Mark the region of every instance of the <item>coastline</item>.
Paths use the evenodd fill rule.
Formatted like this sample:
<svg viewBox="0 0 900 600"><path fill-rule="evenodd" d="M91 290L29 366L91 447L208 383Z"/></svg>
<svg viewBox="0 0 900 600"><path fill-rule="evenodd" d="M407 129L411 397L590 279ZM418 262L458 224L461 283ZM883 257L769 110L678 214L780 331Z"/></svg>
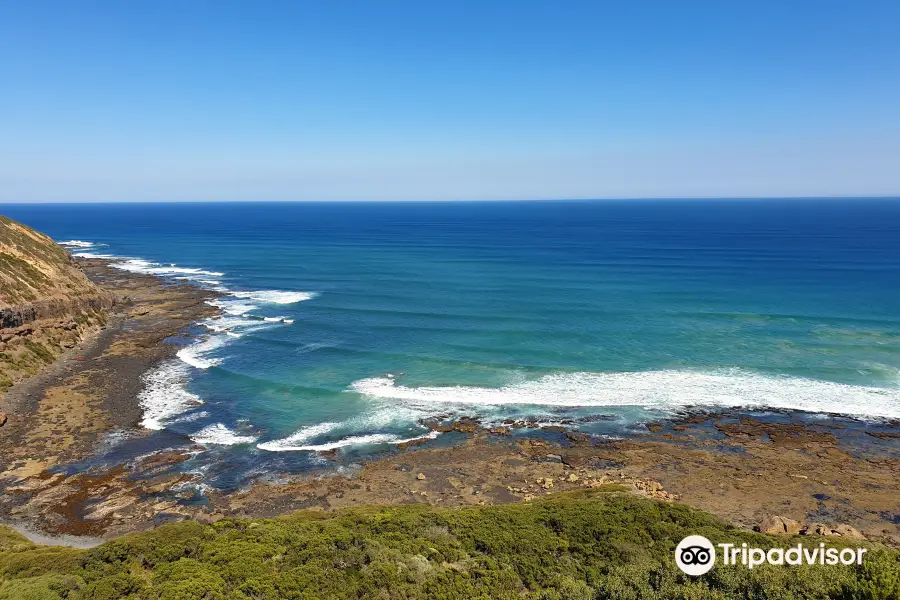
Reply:
<svg viewBox="0 0 900 600"><path fill-rule="evenodd" d="M108 259L78 258L78 262L93 281L124 298L111 313L107 326L67 353L42 373L13 387L3 401L16 408L0 439L0 477L7 489L0 506L0 521L15 521L48 534L105 538L187 518L205 522L236 516L260 517L281 515L303 508L330 510L365 504L422 504L462 506L528 501L548 494L614 484L625 490L665 501L679 501L701 508L747 529L776 514L809 523L848 524L873 538L900 545L900 521L895 500L900 494L900 424L886 422L867 435L868 425L847 418L808 422L785 410L781 420L755 417L738 411L696 414L648 425L648 430L620 440L598 439L557 427L530 429L518 436L514 426L485 429L473 419L431 424L434 431L442 431L440 444L401 444L383 455L357 464L340 451L320 452L331 468L301 476L283 477L229 493L209 489L202 499L190 487L197 478L176 468L204 447L182 440L169 450L156 450L90 471L77 469L78 461L95 454L108 435L146 436L138 397L143 385L142 376L178 351L179 346L165 342L221 310L206 303L221 294L192 285L110 268Z"/></svg>
<svg viewBox="0 0 900 600"><path fill-rule="evenodd" d="M175 355L179 346L165 342L203 318L216 314L218 309L205 303L219 294L188 284L174 284L156 276L125 272L109 266L110 259L76 258L77 263L93 282L118 296L119 301L109 313L106 325L63 353L58 360L40 373L9 388L3 398L4 409L10 416L0 438L0 478L6 489L0 504L2 520L19 520L42 531L54 534L91 535L102 532L104 528L79 525L79 506L89 503L96 487L96 477L87 473L67 472L64 467L95 454L108 435L143 436L148 432L138 427L143 411L137 398L144 384L142 376L161 362Z"/></svg>

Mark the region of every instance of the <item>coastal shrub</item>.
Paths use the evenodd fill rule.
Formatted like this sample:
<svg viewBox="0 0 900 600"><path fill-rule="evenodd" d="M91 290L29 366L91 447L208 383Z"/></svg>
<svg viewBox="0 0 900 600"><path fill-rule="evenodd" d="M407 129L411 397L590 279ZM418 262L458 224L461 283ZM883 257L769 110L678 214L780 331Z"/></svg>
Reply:
<svg viewBox="0 0 900 600"><path fill-rule="evenodd" d="M884 600L900 598L900 551L869 544L870 551L862 565L737 568L718 566L700 578L687 577L676 568L672 559L675 545L687 534L701 534L713 541L743 542L764 548L795 545L799 538L775 537L739 530L706 513L681 505L656 502L628 494L587 492L554 495L531 503L440 510L426 505L351 508L329 513L306 511L274 519L224 519L212 525L183 522L120 538L90 550L42 547L0 529L0 598L173 600L375 599L540 599L544 600L635 599L851 599ZM817 538L804 538L809 544L818 544Z"/></svg>

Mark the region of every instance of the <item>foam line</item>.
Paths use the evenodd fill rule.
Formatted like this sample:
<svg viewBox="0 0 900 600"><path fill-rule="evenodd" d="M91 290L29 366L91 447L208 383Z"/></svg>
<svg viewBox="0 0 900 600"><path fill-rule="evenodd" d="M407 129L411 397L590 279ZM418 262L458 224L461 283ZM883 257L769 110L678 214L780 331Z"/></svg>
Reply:
<svg viewBox="0 0 900 600"><path fill-rule="evenodd" d="M291 304L309 300L315 297L318 294L311 292L297 292L273 290L263 290L259 291L232 291L229 295L242 299L246 299L261 303L272 304Z"/></svg>
<svg viewBox="0 0 900 600"><path fill-rule="evenodd" d="M285 438L263 443L257 445L257 448L270 451L280 451L300 449L303 443L314 438L328 433L336 428L340 427L341 423L328 422L324 422L317 425L304 428Z"/></svg>
<svg viewBox="0 0 900 600"><path fill-rule="evenodd" d="M71 240L67 241L61 241L57 244L67 247L78 248L89 248L94 247L105 246L108 244L97 243L88 241L76 240Z"/></svg>
<svg viewBox="0 0 900 600"><path fill-rule="evenodd" d="M184 362L196 368L205 370L222 362L223 358L211 358L207 355L227 343L228 338L225 336L216 335L181 349L175 355Z"/></svg>
<svg viewBox="0 0 900 600"><path fill-rule="evenodd" d="M183 267L179 267L172 263L167 265L137 258L132 258L119 263L113 264L112 266L121 270L144 274L163 275L186 275L212 277L220 277L225 275L221 272L209 271L197 268Z"/></svg>
<svg viewBox="0 0 900 600"><path fill-rule="evenodd" d="M392 434L373 434L348 436L335 441L318 444L303 444L296 440L289 441L292 437L256 445L261 449L271 451L327 451L349 446L385 444L399 444L428 439L435 439L440 432L432 431L423 435L409 438L405 438Z"/></svg>
<svg viewBox="0 0 900 600"><path fill-rule="evenodd" d="M138 401L144 412L141 425L147 429L160 430L165 428L164 422L194 407L203 403L199 396L189 392L184 387L188 381L189 373L187 364L173 360L165 362L142 376L144 387L138 396Z"/></svg>
<svg viewBox="0 0 900 600"><path fill-rule="evenodd" d="M254 436L242 435L238 434L221 423L218 423L207 426L190 437L195 442L201 444L227 445L246 444L255 442L258 438Z"/></svg>
<svg viewBox="0 0 900 600"><path fill-rule="evenodd" d="M352 384L351 389L368 397L403 402L421 407L432 405L531 405L583 407L638 406L666 410L673 410L689 406L770 408L799 410L814 413L833 413L872 418L900 418L900 389L860 386L795 377L765 375L736 369L705 372L680 370L609 373L567 373L555 374L498 388L463 386L410 387L399 385L391 378L372 378L360 380Z"/></svg>

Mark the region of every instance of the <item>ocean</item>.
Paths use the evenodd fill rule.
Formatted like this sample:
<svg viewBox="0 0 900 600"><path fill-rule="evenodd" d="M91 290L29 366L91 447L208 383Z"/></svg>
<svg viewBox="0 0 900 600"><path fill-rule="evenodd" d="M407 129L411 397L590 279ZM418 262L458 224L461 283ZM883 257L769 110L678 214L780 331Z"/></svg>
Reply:
<svg viewBox="0 0 900 600"><path fill-rule="evenodd" d="M600 436L614 437L644 431L644 424L694 407L796 410L811 415L836 413L864 420L900 419L900 201L859 199L799 200L688 200L413 203L250 203L1 205L0 212L47 233L79 255L114 257L119 268L190 282L222 292L222 316L198 323L194 342L144 376L141 450L153 439L160 446L196 443L207 448L186 464L208 484L230 489L260 477L329 467L320 451L337 449L350 461L391 451L398 442L425 439L432 445L454 442L454 433L441 435L422 425L425 420L469 416L491 423L524 418L542 425L560 424Z"/></svg>

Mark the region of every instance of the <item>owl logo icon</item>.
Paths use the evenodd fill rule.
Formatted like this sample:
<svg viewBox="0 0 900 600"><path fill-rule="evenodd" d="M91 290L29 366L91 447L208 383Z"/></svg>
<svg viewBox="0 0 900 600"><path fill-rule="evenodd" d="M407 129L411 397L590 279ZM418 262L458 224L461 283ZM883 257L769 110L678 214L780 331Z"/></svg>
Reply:
<svg viewBox="0 0 900 600"><path fill-rule="evenodd" d="M715 562L715 550L713 545L707 538L697 535L691 535L683 539L678 545L675 550L675 558L677 566L685 573L692 576L697 576L702 575L711 570Z"/></svg>

